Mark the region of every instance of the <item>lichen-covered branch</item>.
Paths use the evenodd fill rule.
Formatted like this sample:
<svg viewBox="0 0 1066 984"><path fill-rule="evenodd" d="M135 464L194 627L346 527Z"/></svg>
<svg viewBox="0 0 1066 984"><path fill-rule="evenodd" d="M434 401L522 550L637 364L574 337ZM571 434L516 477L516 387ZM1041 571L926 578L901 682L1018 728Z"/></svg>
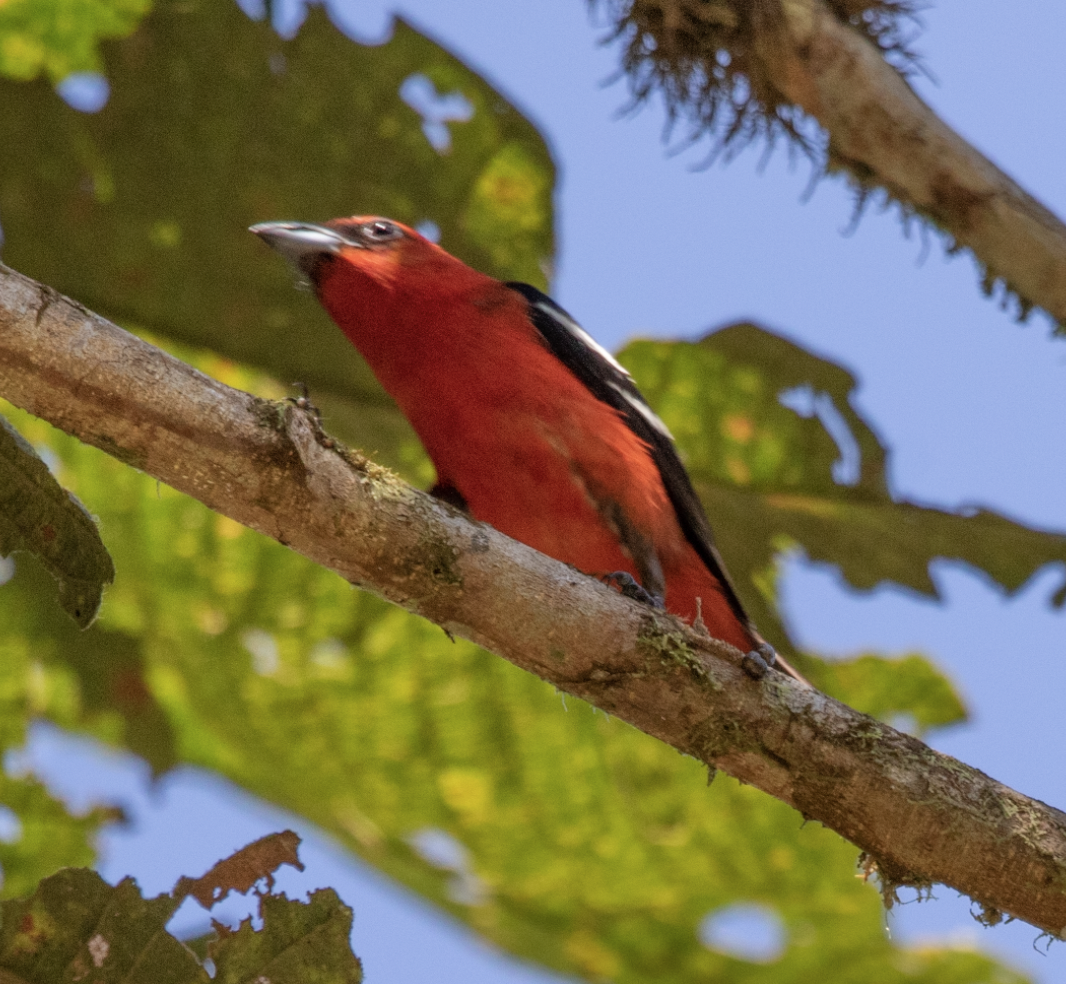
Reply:
<svg viewBox="0 0 1066 984"><path fill-rule="evenodd" d="M911 0L591 0L608 9L623 49L623 64L638 100L661 91L673 116L688 119L697 134L707 132L725 142L786 135L811 149L802 121L816 119L828 137L826 169L846 172L864 195L878 188L900 204L906 213L921 215L948 236L949 249L970 249L984 271L984 288L991 293L998 284L1017 299L1020 315L1036 305L1061 327L1066 324L1066 225L938 117L911 88L901 70L910 59L900 22L913 12Z"/></svg>
<svg viewBox="0 0 1066 984"><path fill-rule="evenodd" d="M656 612L442 504L323 437L315 421L291 404L265 402L221 384L20 275L0 266L0 396L305 555L349 580L478 644L708 764L764 790L858 844L889 886L944 883L971 896L992 914L1008 913L1057 936L1066 928L1066 814L997 784L987 776L778 673L755 681L740 668L741 653Z"/></svg>

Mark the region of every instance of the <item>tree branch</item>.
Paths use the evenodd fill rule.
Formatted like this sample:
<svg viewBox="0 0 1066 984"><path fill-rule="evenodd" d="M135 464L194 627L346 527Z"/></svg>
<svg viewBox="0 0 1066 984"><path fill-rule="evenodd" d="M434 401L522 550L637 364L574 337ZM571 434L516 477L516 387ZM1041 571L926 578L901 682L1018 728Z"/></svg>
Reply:
<svg viewBox="0 0 1066 984"><path fill-rule="evenodd" d="M910 212L926 217L951 238L950 248L970 248L984 271L984 288L990 293L999 282L1017 297L1021 314L1038 305L1062 327L1066 325L1066 225L938 117L887 59L868 23L865 32L847 22L877 9L885 17L901 17L907 5L864 0L716 0L591 0L608 7L624 46L623 63L638 101L657 89L663 92L672 115L690 117L698 131L715 130L724 142L787 134L802 141L796 126L799 109L819 122L829 136L827 169L846 171L864 193L880 188ZM881 39L882 46L899 47Z"/></svg>
<svg viewBox="0 0 1066 984"><path fill-rule="evenodd" d="M959 245L971 249L986 270L986 287L1000 277L1026 306L1039 305L1061 325L1066 323L1066 225L936 115L870 41L832 14L823 0L782 0L788 45L774 77L783 93L821 123L830 136L830 166L845 167L862 187L882 186L895 200L930 218Z"/></svg>
<svg viewBox="0 0 1066 984"><path fill-rule="evenodd" d="M1057 936L1066 928L1066 815L827 697L773 673L756 682L739 669L740 652L639 604L416 491L355 453L327 446L313 420L292 405L263 401L219 383L23 276L0 266L0 396L219 511L283 543L348 579L504 657L707 764L758 787L835 830L865 851L887 888L943 882L981 903L991 914L1008 913Z"/></svg>

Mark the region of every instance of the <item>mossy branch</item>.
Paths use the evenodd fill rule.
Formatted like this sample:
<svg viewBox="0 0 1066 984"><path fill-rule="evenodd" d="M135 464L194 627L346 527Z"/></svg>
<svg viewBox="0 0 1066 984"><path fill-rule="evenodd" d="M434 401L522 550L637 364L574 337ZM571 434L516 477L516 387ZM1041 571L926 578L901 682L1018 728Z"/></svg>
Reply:
<svg viewBox="0 0 1066 984"><path fill-rule="evenodd" d="M725 152L759 138L771 144L782 138L807 152L825 171L846 173L858 192L860 208L870 194L881 192L900 205L906 222L918 215L944 234L948 251L971 250L981 268L983 290L1015 301L1018 316L1024 318L1034 306L1043 309L1062 331L1066 321L1066 225L949 126L911 89L906 76L916 65L905 26L917 8L911 0L590 0L607 10L636 102L661 92L673 121L688 121L693 140L708 134Z"/></svg>
<svg viewBox="0 0 1066 984"><path fill-rule="evenodd" d="M1066 930L1066 815L1005 787L966 765L777 673L755 681L741 669L742 653L638 603L448 507L324 437L315 419L292 404L270 404L227 387L14 271L0 267L0 396L82 440L130 463L217 511L283 543L347 579L488 649L709 765L759 788L838 832L863 850L865 870L879 872L887 898L898 885L926 886L939 881L967 894L987 910L1020 918L1057 937Z"/></svg>

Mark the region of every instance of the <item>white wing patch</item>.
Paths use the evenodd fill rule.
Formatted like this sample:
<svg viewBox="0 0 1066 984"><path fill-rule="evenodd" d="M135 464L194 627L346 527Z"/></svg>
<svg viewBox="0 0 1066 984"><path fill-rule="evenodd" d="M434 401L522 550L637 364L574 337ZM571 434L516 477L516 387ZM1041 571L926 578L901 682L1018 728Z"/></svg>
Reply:
<svg viewBox="0 0 1066 984"><path fill-rule="evenodd" d="M558 307L538 301L535 305L564 327L567 331L600 356L627 379L631 379L630 375L609 352L596 342L581 326Z"/></svg>
<svg viewBox="0 0 1066 984"><path fill-rule="evenodd" d="M533 305L550 317L583 345L601 358L617 372L628 383L633 384L631 375L619 362L575 321L560 308L550 302L538 301ZM655 430L673 442L672 435L664 423L639 396L625 387L607 379L607 384L615 392Z"/></svg>
<svg viewBox="0 0 1066 984"><path fill-rule="evenodd" d="M672 442L674 441L672 434L664 423L650 408L643 400L629 392L624 388L612 382L609 384L613 390L619 394L633 410L637 412L650 426Z"/></svg>

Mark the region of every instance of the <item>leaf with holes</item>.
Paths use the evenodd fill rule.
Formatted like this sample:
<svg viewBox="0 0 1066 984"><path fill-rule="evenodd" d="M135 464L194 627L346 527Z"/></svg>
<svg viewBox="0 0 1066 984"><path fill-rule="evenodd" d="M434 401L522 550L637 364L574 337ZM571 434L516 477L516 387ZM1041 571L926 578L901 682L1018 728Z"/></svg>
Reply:
<svg viewBox="0 0 1066 984"><path fill-rule="evenodd" d="M883 715L913 714L919 727L949 722L951 707L961 716L962 708L954 696L935 709L923 700L920 712L903 706L910 701L869 658L846 671L852 682L846 687L841 670L825 670L794 652L776 606L775 570L782 550L800 548L809 559L834 564L852 587L865 590L890 582L935 597L928 565L937 558L957 559L985 573L1006 592L1016 591L1044 565L1066 561L1066 535L1033 529L986 510L950 512L893 499L888 490L887 451L872 427L851 405L856 380L849 372L754 324L729 325L695 343L641 341L631 344L619 356L676 437L742 597L763 633L786 654L795 657L818 685L862 710Z"/></svg>
<svg viewBox="0 0 1066 984"><path fill-rule="evenodd" d="M159 0L139 30L130 38L102 46L111 99L96 115L76 112L45 83L0 82L0 213L3 217L4 262L114 318L175 341L209 346L220 353L271 370L286 383L298 378L310 385L334 432L369 451L384 450L389 463L411 432L355 351L308 294L294 291L292 277L246 229L255 222L274 219L321 220L356 213L386 214L414 225L432 222L446 248L493 275L545 285L544 266L552 261L554 167L544 140L530 122L480 76L400 19L386 44L365 46L348 39L316 4L294 39L282 39L264 22L251 21L233 2ZM422 128L430 123L430 133L447 133L447 153L435 148Z"/></svg>
<svg viewBox="0 0 1066 984"><path fill-rule="evenodd" d="M311 893L307 903L271 895L261 896L259 908L263 929L253 930L250 919L244 921L236 931L221 931L218 941L211 944L208 951L216 967L214 984L240 984L247 981L268 981L272 984L359 984L363 979L361 962L351 953L348 942L352 924L352 911L340 901L333 889L322 889Z"/></svg>
<svg viewBox="0 0 1066 984"><path fill-rule="evenodd" d="M18 984L89 981L98 984L206 984L212 980L193 951L166 931L166 926L185 896L181 891L145 900L131 877L112 887L91 870L68 868L42 881L31 896L0 903L0 982ZM269 980L277 984L358 984L362 979L361 965L349 947L352 913L330 889L315 891L306 904L267 890L258 897L262 928L255 930L248 919L235 931L216 923L218 938L207 947L215 965L215 982ZM291 831L263 839L243 850L259 848L280 837L295 851Z"/></svg>

